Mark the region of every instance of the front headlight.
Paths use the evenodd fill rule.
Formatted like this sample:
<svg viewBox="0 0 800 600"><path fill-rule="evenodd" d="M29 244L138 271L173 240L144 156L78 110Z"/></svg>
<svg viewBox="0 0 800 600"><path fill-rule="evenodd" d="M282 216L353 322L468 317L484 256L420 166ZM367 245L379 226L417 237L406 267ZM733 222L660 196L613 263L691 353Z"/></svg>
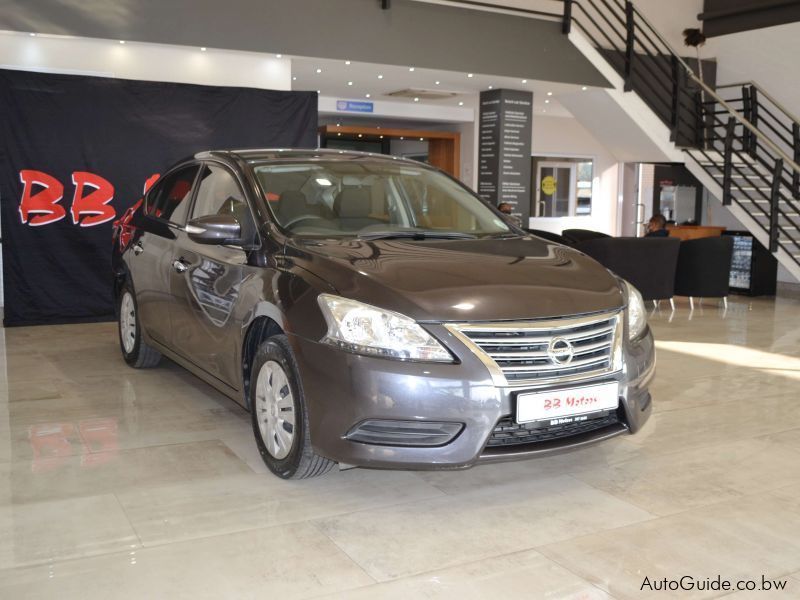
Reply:
<svg viewBox="0 0 800 600"><path fill-rule="evenodd" d="M328 326L328 332L323 341L334 344L347 350L358 353L397 359L445 362L453 362L453 357L440 343L412 319L398 313L381 309L364 303L329 294L319 294L318 301Z"/></svg>
<svg viewBox="0 0 800 600"><path fill-rule="evenodd" d="M634 339L641 335L645 330L647 323L646 312L644 302L640 293L634 286L623 279L627 291L628 305L626 310L628 322L628 333L629 339Z"/></svg>

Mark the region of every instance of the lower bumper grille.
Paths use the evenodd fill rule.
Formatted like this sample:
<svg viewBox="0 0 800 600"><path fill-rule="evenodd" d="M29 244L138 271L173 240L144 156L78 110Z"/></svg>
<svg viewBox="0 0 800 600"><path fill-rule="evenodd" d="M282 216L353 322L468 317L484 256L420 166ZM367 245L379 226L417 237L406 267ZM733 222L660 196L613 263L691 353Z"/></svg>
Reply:
<svg viewBox="0 0 800 600"><path fill-rule="evenodd" d="M583 434L620 423L619 414L615 411L606 415L576 423L545 426L535 423L527 423L519 424L515 422L512 417L505 417L498 422L491 435L487 444L487 448L506 447L561 439Z"/></svg>

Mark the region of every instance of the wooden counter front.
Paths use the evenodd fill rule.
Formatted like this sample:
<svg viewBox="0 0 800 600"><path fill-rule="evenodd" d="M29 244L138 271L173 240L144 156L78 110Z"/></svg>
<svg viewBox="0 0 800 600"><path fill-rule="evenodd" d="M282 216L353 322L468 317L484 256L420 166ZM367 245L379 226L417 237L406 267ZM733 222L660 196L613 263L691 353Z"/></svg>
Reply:
<svg viewBox="0 0 800 600"><path fill-rule="evenodd" d="M688 240L706 237L720 237L727 227L713 226L681 225L682 226L672 225L667 225L670 237L676 237L682 240Z"/></svg>

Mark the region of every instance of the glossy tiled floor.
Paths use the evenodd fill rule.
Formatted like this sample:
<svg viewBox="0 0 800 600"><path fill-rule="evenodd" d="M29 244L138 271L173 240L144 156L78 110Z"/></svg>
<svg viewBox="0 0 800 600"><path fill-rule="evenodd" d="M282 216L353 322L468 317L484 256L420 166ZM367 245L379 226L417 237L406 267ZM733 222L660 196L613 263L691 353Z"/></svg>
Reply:
<svg viewBox="0 0 800 600"><path fill-rule="evenodd" d="M569 454L525 462L480 467L464 472L424 473L352 470L302 482L283 482L266 473L254 449L247 415L232 403L170 362L153 371L131 371L119 358L114 324L2 329L0 405L0 597L5 598L340 598L565 598L716 597L720 592L641 592L642 581L678 577L787 580L787 592L734 593L730 599L800 597L800 302L733 299L726 314L713 303L691 313L683 303L673 315L657 314L650 319L659 341L659 374L654 390L655 414L643 432Z"/></svg>

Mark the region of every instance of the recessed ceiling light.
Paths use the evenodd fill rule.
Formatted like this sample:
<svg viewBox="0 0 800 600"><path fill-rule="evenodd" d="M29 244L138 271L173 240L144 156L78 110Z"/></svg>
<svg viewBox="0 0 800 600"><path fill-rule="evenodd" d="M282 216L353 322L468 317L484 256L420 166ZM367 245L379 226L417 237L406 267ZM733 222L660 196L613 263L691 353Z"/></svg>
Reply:
<svg viewBox="0 0 800 600"><path fill-rule="evenodd" d="M581 89L582 91L586 91L587 90L587 86L582 86Z"/></svg>
<svg viewBox="0 0 800 600"><path fill-rule="evenodd" d="M415 70L415 67L409 67L409 71L412 72L416 71Z"/></svg>
<svg viewBox="0 0 800 600"><path fill-rule="evenodd" d="M318 74L322 72L322 69L321 68L317 68L316 71L317 75Z"/></svg>
<svg viewBox="0 0 800 600"><path fill-rule="evenodd" d="M201 47L200 50L204 52L208 50L207 49L206 47Z"/></svg>
<svg viewBox="0 0 800 600"><path fill-rule="evenodd" d="M321 94L321 90L317 90L317 93L320 94Z"/></svg>
<svg viewBox="0 0 800 600"><path fill-rule="evenodd" d="M282 54L276 54L276 58L280 59L282 58Z"/></svg>
<svg viewBox="0 0 800 600"><path fill-rule="evenodd" d="M435 81L435 85L440 85L440 81L436 80L438 81Z"/></svg>
<svg viewBox="0 0 800 600"><path fill-rule="evenodd" d="M350 60L346 60L345 63L345 65L350 65L351 63L351 61Z"/></svg>
<svg viewBox="0 0 800 600"><path fill-rule="evenodd" d="M382 128L379 126L378 126L375 128L379 130Z"/></svg>
<svg viewBox="0 0 800 600"><path fill-rule="evenodd" d="M420 141L424 141L424 137L420 137L420 139L419 137Z"/></svg>
<svg viewBox="0 0 800 600"><path fill-rule="evenodd" d="M490 85L488 87L489 90L493 89L493 87L494 86Z"/></svg>
<svg viewBox="0 0 800 600"><path fill-rule="evenodd" d="M379 79L383 79L384 76L382 74L378 74L377 77Z"/></svg>
<svg viewBox="0 0 800 600"><path fill-rule="evenodd" d="M365 96L366 98L370 98L371 96L371 94L370 93L366 93Z"/></svg>
<svg viewBox="0 0 800 600"><path fill-rule="evenodd" d="M415 97L414 100L414 102L419 102L419 98L417 97Z"/></svg>
<svg viewBox="0 0 800 600"><path fill-rule="evenodd" d="M293 76L292 80L295 81L297 81L297 76Z"/></svg>
<svg viewBox="0 0 800 600"><path fill-rule="evenodd" d="M119 40L119 44L125 45L124 44L126 43L125 40Z"/></svg>
<svg viewBox="0 0 800 600"><path fill-rule="evenodd" d="M548 91L547 94L547 96L551 96L554 94L550 91Z"/></svg>
<svg viewBox="0 0 800 600"><path fill-rule="evenodd" d="M459 106L463 106L464 104L463 100L462 102L461 100L458 104Z"/></svg>
<svg viewBox="0 0 800 600"><path fill-rule="evenodd" d="M380 135L379 138L382 139L385 137L382 135Z"/></svg>
<svg viewBox="0 0 800 600"><path fill-rule="evenodd" d="M521 83L524 84L525 84L529 81L526 79L522 79Z"/></svg>
<svg viewBox="0 0 800 600"><path fill-rule="evenodd" d="M358 136L360 138L364 137L363 136L363 135L359 133Z"/></svg>
<svg viewBox="0 0 800 600"><path fill-rule="evenodd" d="M469 78L473 78L474 76L474 74L472 73L468 73L467 76Z"/></svg>
<svg viewBox="0 0 800 600"><path fill-rule="evenodd" d="M339 132L338 131L337 136L341 136L341 132Z"/></svg>
<svg viewBox="0 0 800 600"><path fill-rule="evenodd" d="M341 125L340 121L339 123L338 121L336 124L337 127L340 127Z"/></svg>
<svg viewBox="0 0 800 600"><path fill-rule="evenodd" d="M37 34L32 32L28 34L30 35L28 36L35 37L36 37Z"/></svg>
<svg viewBox="0 0 800 600"><path fill-rule="evenodd" d="M549 98L548 100L547 98L545 101L545 104L549 104L550 102Z"/></svg>
<svg viewBox="0 0 800 600"><path fill-rule="evenodd" d="M404 140L404 136L402 136L401 135L400 140Z"/></svg>
<svg viewBox="0 0 800 600"><path fill-rule="evenodd" d="M353 81L348 81L347 84L349 86L353 86Z"/></svg>

